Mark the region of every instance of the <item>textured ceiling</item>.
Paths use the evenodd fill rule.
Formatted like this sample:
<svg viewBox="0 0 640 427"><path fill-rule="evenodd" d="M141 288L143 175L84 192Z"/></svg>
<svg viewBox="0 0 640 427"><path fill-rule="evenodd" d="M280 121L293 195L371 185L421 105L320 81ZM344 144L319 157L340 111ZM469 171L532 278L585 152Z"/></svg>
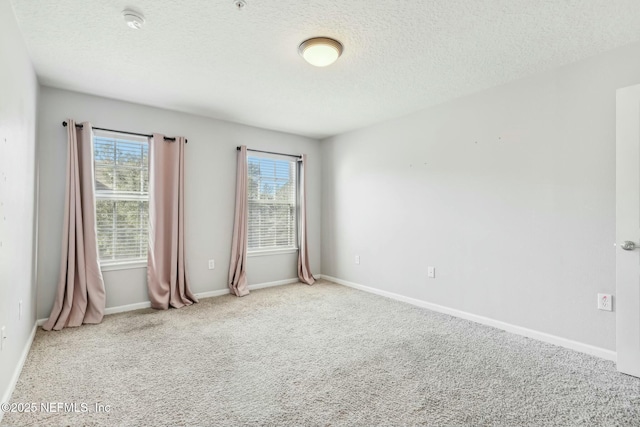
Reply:
<svg viewBox="0 0 640 427"><path fill-rule="evenodd" d="M247 0L243 11L236 10L232 0L11 0L41 83L47 85L315 137L324 137L375 123L640 40L640 0L309 0L299 1ZM312 36L331 36L345 45L344 55L330 68L314 68L303 61L296 52L299 43ZM129 30L125 25L120 12L127 6L142 11L147 21L142 31Z"/></svg>

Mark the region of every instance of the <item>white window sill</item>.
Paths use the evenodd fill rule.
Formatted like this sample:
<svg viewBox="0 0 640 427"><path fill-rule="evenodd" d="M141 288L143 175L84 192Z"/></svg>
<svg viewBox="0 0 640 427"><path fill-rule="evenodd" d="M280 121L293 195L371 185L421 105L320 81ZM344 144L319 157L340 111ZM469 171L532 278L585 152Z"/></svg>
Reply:
<svg viewBox="0 0 640 427"><path fill-rule="evenodd" d="M101 271L105 271L122 270L130 269L147 268L147 260L141 261L123 262L103 264L100 265Z"/></svg>
<svg viewBox="0 0 640 427"><path fill-rule="evenodd" d="M261 250L260 250L248 252L246 256L251 257L264 256L277 255L294 253L298 253L298 248L286 248L284 249Z"/></svg>

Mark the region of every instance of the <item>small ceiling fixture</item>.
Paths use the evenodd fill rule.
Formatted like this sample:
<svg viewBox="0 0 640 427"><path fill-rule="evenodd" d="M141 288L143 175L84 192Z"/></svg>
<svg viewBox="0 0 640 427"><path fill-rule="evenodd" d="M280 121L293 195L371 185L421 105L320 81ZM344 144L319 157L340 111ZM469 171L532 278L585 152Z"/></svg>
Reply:
<svg viewBox="0 0 640 427"><path fill-rule="evenodd" d="M233 0L234 4L239 11L243 9L246 5L246 1L244 0Z"/></svg>
<svg viewBox="0 0 640 427"><path fill-rule="evenodd" d="M343 51L343 47L341 43L333 39L325 37L315 37L302 42L299 47L299 53L309 64L319 67L324 67L332 64L340 57Z"/></svg>
<svg viewBox="0 0 640 427"><path fill-rule="evenodd" d="M133 29L140 29L145 22L144 16L139 12L129 9L125 9L122 13L124 19L127 26Z"/></svg>

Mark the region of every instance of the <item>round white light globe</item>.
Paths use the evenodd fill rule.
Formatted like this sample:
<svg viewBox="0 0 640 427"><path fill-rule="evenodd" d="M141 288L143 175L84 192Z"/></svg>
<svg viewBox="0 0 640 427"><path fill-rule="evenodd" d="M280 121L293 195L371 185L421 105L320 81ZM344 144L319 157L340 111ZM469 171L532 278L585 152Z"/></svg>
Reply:
<svg viewBox="0 0 640 427"><path fill-rule="evenodd" d="M300 45L299 52L304 59L309 63L317 67L324 67L332 64L339 58L343 50L342 45L337 41L332 39L321 37L320 37L307 40Z"/></svg>

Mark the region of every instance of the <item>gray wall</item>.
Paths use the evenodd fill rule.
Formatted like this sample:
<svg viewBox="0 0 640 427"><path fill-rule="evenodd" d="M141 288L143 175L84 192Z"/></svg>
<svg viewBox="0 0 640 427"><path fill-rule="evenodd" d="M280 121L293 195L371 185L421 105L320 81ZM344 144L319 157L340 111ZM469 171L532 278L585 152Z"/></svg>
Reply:
<svg viewBox="0 0 640 427"><path fill-rule="evenodd" d="M615 351L615 313L596 310L596 293L615 293L615 89L640 82L640 44L635 44L391 121L323 140L322 257L323 274L593 345ZM427 266L436 266L436 279L427 279ZM354 255L361 255L361 265L354 265Z"/></svg>
<svg viewBox="0 0 640 427"><path fill-rule="evenodd" d="M52 305L59 272L65 174L66 132L60 123L67 118L91 122L94 126L138 132L154 132L187 136L185 189L187 262L193 291L197 293L222 289L226 289L233 225L237 145L243 144L251 148L290 153L308 153L308 209L310 262L313 273L320 274L320 205L321 189L320 145L317 140L187 114L51 88L43 87L41 91L38 126L39 132L38 145L40 165L38 301L38 318L48 317ZM146 268L104 272L108 308L147 301ZM249 258L247 270L250 285L297 277L297 253ZM207 259L216 259L216 269L208 270Z"/></svg>
<svg viewBox="0 0 640 427"><path fill-rule="evenodd" d="M36 107L38 92L38 83L11 8L10 2L2 0L0 4L0 236L0 327L5 326L7 335L4 350L0 352L0 399L7 400L12 377L35 324L35 220L35 153ZM21 318L19 314L19 303L21 299L23 304Z"/></svg>

